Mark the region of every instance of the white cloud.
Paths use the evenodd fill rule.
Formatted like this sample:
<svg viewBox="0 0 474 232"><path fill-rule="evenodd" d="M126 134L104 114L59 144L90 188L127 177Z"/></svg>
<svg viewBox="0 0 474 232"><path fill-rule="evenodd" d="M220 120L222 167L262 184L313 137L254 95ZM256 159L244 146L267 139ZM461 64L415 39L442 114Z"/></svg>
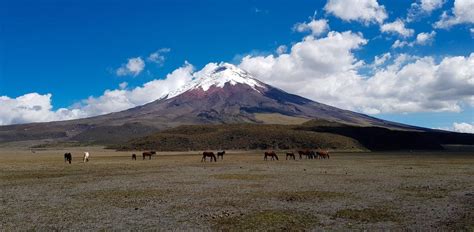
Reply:
<svg viewBox="0 0 474 232"><path fill-rule="evenodd" d="M376 23L382 24L384 20L388 17L384 6L378 4L377 0L328 0L328 1L324 8L326 12L330 13L346 21L357 21L361 22L365 24Z"/></svg>
<svg viewBox="0 0 474 232"><path fill-rule="evenodd" d="M375 56L374 61L374 66L376 67L382 65L388 60L392 57L390 53L384 53L383 55L379 56Z"/></svg>
<svg viewBox="0 0 474 232"><path fill-rule="evenodd" d="M119 76L131 75L136 76L141 73L144 69L145 68L145 64L144 60L140 57L137 57L133 58L129 58L127 63L122 65L121 67L116 70L116 74Z"/></svg>
<svg viewBox="0 0 474 232"><path fill-rule="evenodd" d="M431 14L431 12L442 7L445 2L445 0L419 0L414 3L412 3L410 8L408 11L407 21L409 22L414 20L422 16Z"/></svg>
<svg viewBox="0 0 474 232"><path fill-rule="evenodd" d="M439 21L434 24L435 29L436 28L443 28L445 29L458 24L464 24L462 23L473 24L474 22L474 1L472 0L455 0L453 9L451 11L451 15L448 15L448 13L444 11Z"/></svg>
<svg viewBox="0 0 474 232"><path fill-rule="evenodd" d="M129 90L120 89L110 90L106 90L102 96L98 97L91 97L81 102L81 106L77 108L87 115L91 116L124 110L133 107L148 103L163 97L171 91L180 87L192 79L192 75L194 68L191 64L185 62L185 65L175 70L163 79L156 79L146 83L139 87Z"/></svg>
<svg viewBox="0 0 474 232"><path fill-rule="evenodd" d="M473 37L474 39L474 28L470 28L471 37Z"/></svg>
<svg viewBox="0 0 474 232"><path fill-rule="evenodd" d="M45 94L31 93L15 98L10 98L6 96L0 96L0 125L34 122L40 122L75 119L99 115L123 110L151 102L167 95L170 91L178 88L191 80L194 67L190 64L185 62L185 65L168 74L165 79L156 79L146 83L142 86L134 88L130 90L125 89L128 85L125 81L119 85L119 89L111 90L105 90L102 96L96 97L90 97L68 108L62 108L54 111L51 101L52 94Z"/></svg>
<svg viewBox="0 0 474 232"><path fill-rule="evenodd" d="M433 41L436 34L436 33L437 32L433 31L430 33L423 32L418 34L416 38L415 44L424 45L429 44Z"/></svg>
<svg viewBox="0 0 474 232"><path fill-rule="evenodd" d="M415 45L430 45L434 40L435 35L436 37L436 33L437 32L433 31L429 33L428 32L424 32L420 33L417 35L415 40L411 42L396 40L392 46L392 48L402 48L406 46L412 47Z"/></svg>
<svg viewBox="0 0 474 232"><path fill-rule="evenodd" d="M6 96L0 96L0 125L16 124L20 123L35 122L59 120L64 120L87 116L80 112L80 110L70 110L62 108L55 111L52 110L51 98L51 94L28 93L28 94L23 95L16 98L10 98Z"/></svg>
<svg viewBox="0 0 474 232"><path fill-rule="evenodd" d="M395 48L402 48L410 44L406 41L404 41L396 40L392 46L390 47Z"/></svg>
<svg viewBox="0 0 474 232"><path fill-rule="evenodd" d="M434 10L442 7L442 5L446 2L443 0L421 0L421 4L419 3L418 3L423 11L430 12Z"/></svg>
<svg viewBox="0 0 474 232"><path fill-rule="evenodd" d="M171 51L171 49L169 48L162 48L158 50L157 51L152 53L148 56L147 61L155 63L161 66L165 62L166 58L164 55L164 53L167 53Z"/></svg>
<svg viewBox="0 0 474 232"><path fill-rule="evenodd" d="M294 27L294 30L299 32L303 32L310 31L312 35L317 36L321 35L329 30L329 28L328 21L325 19L315 20L317 19L312 19L311 21L307 23L305 22L301 23L297 23Z"/></svg>
<svg viewBox="0 0 474 232"><path fill-rule="evenodd" d="M119 84L119 88L122 89L127 89L125 88L129 85L128 84L127 82L123 82Z"/></svg>
<svg viewBox="0 0 474 232"><path fill-rule="evenodd" d="M364 62L355 58L354 51L360 48L368 42L363 36L349 31L343 33L331 31L327 36L319 39L312 36L307 36L300 42L293 45L288 54L261 56L247 56L243 58L240 67L246 69L263 81L292 93L298 94L314 100L342 108L371 114L380 113L437 112L445 111L459 112L464 104L474 105L474 53L469 56L446 57L439 62L435 62L434 57L415 57L404 54L391 58L387 54L380 57L373 63L386 64L375 69L373 74L367 75L358 74L358 70Z"/></svg>
<svg viewBox="0 0 474 232"><path fill-rule="evenodd" d="M458 123L454 122L453 125L453 131L457 132L466 133L473 133L474 135L474 124L472 124L464 122Z"/></svg>
<svg viewBox="0 0 474 232"><path fill-rule="evenodd" d="M276 53L279 54L281 54L286 53L288 48L287 47L286 45L281 45L276 49Z"/></svg>
<svg viewBox="0 0 474 232"><path fill-rule="evenodd" d="M414 31L415 30L406 28L405 23L400 19L398 19L393 22L383 24L380 28L381 31L387 33L396 33L403 37L409 37L413 35Z"/></svg>

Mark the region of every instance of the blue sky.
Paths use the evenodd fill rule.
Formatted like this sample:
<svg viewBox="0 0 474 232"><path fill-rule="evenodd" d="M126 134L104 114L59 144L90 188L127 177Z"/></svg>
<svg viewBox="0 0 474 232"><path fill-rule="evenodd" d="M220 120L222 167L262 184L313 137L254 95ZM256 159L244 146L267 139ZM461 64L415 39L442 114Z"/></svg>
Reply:
<svg viewBox="0 0 474 232"><path fill-rule="evenodd" d="M410 57L403 61L403 65L420 62L428 56L436 70L445 61L449 67L447 57L462 57L462 62L473 65L470 56L474 49L474 11L467 0L445 1L389 1L363 0L370 8L366 15L345 15L334 1L224 1L186 1L182 0L156 1L119 1L105 0L99 1L17 0L0 2L0 92L4 105L0 114L0 124L6 124L72 118L100 114L108 111L84 110L98 107L90 104L110 104L102 101L106 90L124 93L119 97L128 98L135 89L153 81L167 79L168 74L192 64L191 74L211 62L229 62L248 69L255 69L258 78L291 92L302 88L284 86L285 78L300 78L298 83L317 84L326 81L345 82L340 76L345 72L358 74L352 78L369 79L381 75L401 56ZM380 103L373 103L374 94L358 93L344 97L335 96L332 92L313 94L308 90L295 93L318 101L400 122L435 128L455 129L453 123L465 123L464 128L474 125L473 92L468 89L456 91L456 86L472 86L474 81L474 71L470 70L456 76L443 76L445 72L437 71L430 80L413 83L434 82L423 87L425 102L417 101L415 95L406 101L413 101L413 106L387 107ZM274 77L269 73L258 73L258 58L272 57L278 60L277 48L282 45L288 49L282 54L289 54L295 59L300 56L291 50L294 45L312 39L316 41L331 37L331 32L340 33L349 31L354 35L344 39L357 39L357 35L366 41L349 46L343 53L349 53L350 67L343 72L321 73L311 69L307 72L309 76ZM139 57L143 60L144 67L135 72L117 73L121 66L126 69L127 60ZM392 91L376 94L396 106L405 100ZM296 26L309 24L323 19L328 27L317 33L308 26L298 31ZM124 99L128 103L110 107L110 112L150 100L134 100ZM400 19L408 36L393 25L387 25ZM375 66L374 59L388 53L387 61ZM160 60L155 62L146 58L161 49ZM420 32L433 36L417 44L417 36ZM406 43L403 47L393 48L396 40ZM440 97L430 91L451 92ZM370 16L370 10L385 14L378 16ZM405 75L405 71L399 69L394 75ZM58 109L65 113L67 117L58 116ZM436 99L437 103L430 106L429 99ZM443 83L455 83L443 89ZM305 62L306 67L312 67L310 60ZM364 96L358 103L355 95ZM370 84L358 79L362 86ZM37 103L42 110L30 106ZM247 56L249 62L242 62L242 58ZM338 87L337 91L344 92L344 87ZM408 83L406 88L416 88ZM348 105L350 99L356 101ZM354 65L359 61L365 64ZM458 105L451 108L446 105Z"/></svg>

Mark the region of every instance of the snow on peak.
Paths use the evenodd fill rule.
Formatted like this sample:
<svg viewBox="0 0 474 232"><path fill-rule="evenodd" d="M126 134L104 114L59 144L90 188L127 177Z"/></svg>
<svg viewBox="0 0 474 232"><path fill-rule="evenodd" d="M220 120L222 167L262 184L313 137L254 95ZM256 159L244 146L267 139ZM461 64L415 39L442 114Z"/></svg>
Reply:
<svg viewBox="0 0 474 232"><path fill-rule="evenodd" d="M176 90L169 93L166 99L169 99L179 95L189 90L201 88L202 90L206 91L212 86L223 88L227 82L231 85L241 84L245 84L258 91L256 87L264 87L261 82L257 80L249 73L239 68L234 65L227 63L222 63L218 64L214 63L210 63L201 70L193 74L193 80L186 84L182 87Z"/></svg>

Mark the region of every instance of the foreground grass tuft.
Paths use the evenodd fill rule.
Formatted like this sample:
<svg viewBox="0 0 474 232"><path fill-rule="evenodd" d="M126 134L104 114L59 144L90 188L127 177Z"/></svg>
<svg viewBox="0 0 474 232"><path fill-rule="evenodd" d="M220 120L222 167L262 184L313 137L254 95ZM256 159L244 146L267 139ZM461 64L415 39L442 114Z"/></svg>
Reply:
<svg viewBox="0 0 474 232"><path fill-rule="evenodd" d="M122 208L126 208L141 207L151 203L157 202L164 198L168 192L166 190L154 189L136 189L132 190L116 189L111 190L103 190L97 191L90 193L89 197L98 201L115 207Z"/></svg>
<svg viewBox="0 0 474 232"><path fill-rule="evenodd" d="M429 199L438 198L442 198L447 197L450 191L446 188L442 187L436 187L425 185L421 185L419 186L402 186L399 188L405 195L410 196L421 198Z"/></svg>
<svg viewBox="0 0 474 232"><path fill-rule="evenodd" d="M219 174L217 175L212 175L213 178L224 180L245 180L249 181L254 180L261 180L269 177L268 175L250 174Z"/></svg>
<svg viewBox="0 0 474 232"><path fill-rule="evenodd" d="M295 192L281 192L277 193L277 196L280 200L289 202L300 201L320 200L329 199L340 198L348 196L348 194L336 192L324 191L299 191Z"/></svg>
<svg viewBox="0 0 474 232"><path fill-rule="evenodd" d="M227 231L257 231L255 230L264 231L271 231L276 230L281 231L285 230L298 231L306 230L312 228L318 222L316 218L310 214L292 211L286 211L268 210L266 211L258 212L250 214L219 219L212 229Z"/></svg>
<svg viewBox="0 0 474 232"><path fill-rule="evenodd" d="M395 221L395 222L400 220L400 215L397 214L391 211L386 208L367 208L363 209L345 209L337 211L334 217L355 220L362 222L367 222L371 223L389 221Z"/></svg>

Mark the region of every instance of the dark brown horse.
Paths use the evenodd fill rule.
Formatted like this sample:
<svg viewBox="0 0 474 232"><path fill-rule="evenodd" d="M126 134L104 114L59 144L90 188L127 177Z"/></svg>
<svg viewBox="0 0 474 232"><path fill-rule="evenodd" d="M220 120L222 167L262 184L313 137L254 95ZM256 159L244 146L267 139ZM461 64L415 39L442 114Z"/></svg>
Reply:
<svg viewBox="0 0 474 232"><path fill-rule="evenodd" d="M307 158L310 159L316 159L317 157L316 153L315 152L311 150L307 150L306 153Z"/></svg>
<svg viewBox="0 0 474 232"><path fill-rule="evenodd" d="M290 153L286 153L286 159L287 161L289 156L290 157L290 161L291 159L296 160L296 157L294 153L292 152Z"/></svg>
<svg viewBox="0 0 474 232"><path fill-rule="evenodd" d="M306 156L306 152L301 150L298 151L299 157L301 160L303 156Z"/></svg>
<svg viewBox="0 0 474 232"><path fill-rule="evenodd" d="M269 152L265 152L264 155L264 160L267 160L267 157L270 156L271 158L271 160L276 160L274 159L278 160L278 158L277 154L273 151Z"/></svg>
<svg viewBox="0 0 474 232"><path fill-rule="evenodd" d="M301 150L299 151L298 152L300 158L301 160L304 155L307 159L315 159L316 157L316 153L314 151L310 150Z"/></svg>
<svg viewBox="0 0 474 232"><path fill-rule="evenodd" d="M145 160L146 156L148 156L150 161L152 157L152 156L157 154L156 153L155 151L151 151L149 152L144 152L142 153L143 157L143 160Z"/></svg>
<svg viewBox="0 0 474 232"><path fill-rule="evenodd" d="M70 153L65 153L64 156L64 160L65 162L69 162L70 165L72 161L72 154Z"/></svg>
<svg viewBox="0 0 474 232"><path fill-rule="evenodd" d="M132 154L132 160L136 160L137 158L136 154Z"/></svg>
<svg viewBox="0 0 474 232"><path fill-rule="evenodd" d="M329 153L328 151L318 150L316 153L319 159L327 159L325 158L329 159L330 157Z"/></svg>
<svg viewBox="0 0 474 232"><path fill-rule="evenodd" d="M213 153L215 152L203 152L203 156L202 157L201 162L206 161L206 157L210 157L210 161L211 163L214 159L214 162L217 162L217 159L215 154Z"/></svg>
<svg viewBox="0 0 474 232"><path fill-rule="evenodd" d="M221 157L222 161L223 159L223 157L225 153L225 151L220 151L222 152L217 152L217 158Z"/></svg>

